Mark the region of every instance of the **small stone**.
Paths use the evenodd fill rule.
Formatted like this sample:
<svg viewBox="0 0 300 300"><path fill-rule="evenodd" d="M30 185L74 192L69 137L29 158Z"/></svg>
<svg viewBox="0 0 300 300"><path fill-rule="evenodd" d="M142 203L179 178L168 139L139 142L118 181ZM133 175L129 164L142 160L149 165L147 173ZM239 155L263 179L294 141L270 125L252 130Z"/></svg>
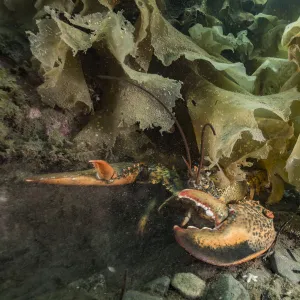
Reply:
<svg viewBox="0 0 300 300"><path fill-rule="evenodd" d="M163 298L147 294L148 293L138 292L140 291L128 290L124 295L123 300L163 300Z"/></svg>
<svg viewBox="0 0 300 300"><path fill-rule="evenodd" d="M184 300L187 298L185 298L176 291L174 290L169 290L167 294L165 299L168 300Z"/></svg>
<svg viewBox="0 0 300 300"><path fill-rule="evenodd" d="M79 290L84 292L88 295L100 300L104 299L106 298L103 298L106 293L106 283L104 275L102 274L97 273L86 279L80 279L69 284L68 286L73 289L75 290Z"/></svg>
<svg viewBox="0 0 300 300"><path fill-rule="evenodd" d="M155 294L160 296L164 296L167 292L169 288L170 282L170 278L166 276L164 276L159 278L158 278L146 284L143 288L143 290L148 292L152 294Z"/></svg>
<svg viewBox="0 0 300 300"><path fill-rule="evenodd" d="M286 289L288 290L291 286L290 282L287 279L277 275L277 273L272 279L269 284L269 287L273 290L279 295L280 295L284 294ZM288 282L288 283L286 282L287 280Z"/></svg>
<svg viewBox="0 0 300 300"><path fill-rule="evenodd" d="M269 286L269 282L270 282L272 278L272 274L270 270L269 270L263 266L258 267L260 268L255 268L251 267L246 270L235 279L238 279L246 289L248 292L251 299L261 299L263 293L267 286ZM257 281L253 281L247 282L247 281L249 274L256 276ZM243 276L248 275L247 278Z"/></svg>
<svg viewBox="0 0 300 300"><path fill-rule="evenodd" d="M230 274L223 274L219 276L218 275L217 279L210 284L206 294L206 300L220 300L218 299L227 300L250 300L250 297L247 291L242 284L238 281Z"/></svg>
<svg viewBox="0 0 300 300"><path fill-rule="evenodd" d="M191 273L176 273L171 282L171 285L181 294L185 297L189 299L195 299L201 297L204 293L204 292L206 285L205 281L204 281L195 275Z"/></svg>
<svg viewBox="0 0 300 300"><path fill-rule="evenodd" d="M279 296L277 292L275 289L269 288L271 289L266 290L262 293L261 300L281 300L280 294Z"/></svg>
<svg viewBox="0 0 300 300"><path fill-rule="evenodd" d="M300 282L300 263L299 261L295 261L291 254L293 252L290 252L282 246L278 247L277 247L275 252L270 258L272 270L281 276L286 278L290 280L291 282L296 283Z"/></svg>
<svg viewBox="0 0 300 300"><path fill-rule="evenodd" d="M281 299L284 297L289 297L293 299L300 299L300 286L297 284L292 283L291 281L286 278L280 276L276 274L275 274L271 282L270 283L270 288L271 288L277 292Z"/></svg>

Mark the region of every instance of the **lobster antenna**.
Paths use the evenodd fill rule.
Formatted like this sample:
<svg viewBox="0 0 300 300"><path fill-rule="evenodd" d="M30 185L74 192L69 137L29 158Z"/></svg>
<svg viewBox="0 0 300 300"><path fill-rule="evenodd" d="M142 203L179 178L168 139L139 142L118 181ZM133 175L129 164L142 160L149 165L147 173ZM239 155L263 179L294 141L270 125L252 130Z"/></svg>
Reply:
<svg viewBox="0 0 300 300"><path fill-rule="evenodd" d="M104 79L122 81L129 83L145 92L146 93L156 100L165 110L169 115L175 123L179 131L181 136L184 143L185 148L187 157L187 161L188 163L187 165L189 173L192 174L191 164L191 158L190 151L186 137L181 126L174 115L172 113L164 103L156 96L151 92L142 86L136 83L132 80L127 78L104 75L98 75L97 77Z"/></svg>
<svg viewBox="0 0 300 300"><path fill-rule="evenodd" d="M214 135L216 135L216 133L214 128L211 123L205 123L202 129L201 137L201 141L200 160L199 164L196 179L196 184L199 184L200 172L201 168L202 169L204 158L204 136L206 127L210 127Z"/></svg>

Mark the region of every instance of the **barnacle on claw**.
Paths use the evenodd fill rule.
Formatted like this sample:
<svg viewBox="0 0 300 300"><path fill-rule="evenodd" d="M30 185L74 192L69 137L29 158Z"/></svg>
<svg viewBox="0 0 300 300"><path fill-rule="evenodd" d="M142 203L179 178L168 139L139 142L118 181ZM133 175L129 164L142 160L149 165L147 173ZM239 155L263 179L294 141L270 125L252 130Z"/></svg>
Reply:
<svg viewBox="0 0 300 300"><path fill-rule="evenodd" d="M254 201L243 201L237 204L227 204L203 192L196 190L187 189L182 191L178 195L178 199L185 199L185 204L189 204L187 208L195 214L193 217L201 217L204 215L210 217L213 222L212 228L205 227L199 228L192 226L185 228L174 226L174 231L176 240L185 250L198 259L214 265L225 266L236 265L250 260L257 257L267 251L274 241L276 233L273 224L273 214Z"/></svg>

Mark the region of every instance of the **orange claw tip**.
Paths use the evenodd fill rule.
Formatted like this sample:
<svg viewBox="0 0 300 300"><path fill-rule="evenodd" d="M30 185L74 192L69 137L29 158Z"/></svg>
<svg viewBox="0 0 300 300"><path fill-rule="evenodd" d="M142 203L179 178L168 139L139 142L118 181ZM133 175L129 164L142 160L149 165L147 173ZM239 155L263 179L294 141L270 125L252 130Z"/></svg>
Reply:
<svg viewBox="0 0 300 300"><path fill-rule="evenodd" d="M98 174L100 179L109 180L110 180L115 177L116 177L115 171L111 165L105 161L103 160L91 160L88 162L92 163Z"/></svg>
<svg viewBox="0 0 300 300"><path fill-rule="evenodd" d="M188 226L187 228L183 228L177 225L176 225L172 227L174 228L173 229L176 237L177 238L184 236L186 234L188 234L188 232L193 232L200 231L202 230L198 228L193 226ZM207 229L210 229L208 228L204 227ZM180 243L178 240L177 241Z"/></svg>
<svg viewBox="0 0 300 300"><path fill-rule="evenodd" d="M183 229L177 225L176 224L173 228L174 231L180 231Z"/></svg>
<svg viewBox="0 0 300 300"><path fill-rule="evenodd" d="M196 231L200 231L202 230L198 228L193 226L188 226L187 228L183 228L177 225L176 224L173 228L177 242L182 246L184 246L183 245L180 240L180 237L183 237L190 232L190 233L194 232L195 233Z"/></svg>
<svg viewBox="0 0 300 300"><path fill-rule="evenodd" d="M200 229L192 226L188 226L188 227L189 228L185 229L177 225L174 225L173 230L177 232L181 232L182 233L188 229L191 230L195 229L198 230Z"/></svg>

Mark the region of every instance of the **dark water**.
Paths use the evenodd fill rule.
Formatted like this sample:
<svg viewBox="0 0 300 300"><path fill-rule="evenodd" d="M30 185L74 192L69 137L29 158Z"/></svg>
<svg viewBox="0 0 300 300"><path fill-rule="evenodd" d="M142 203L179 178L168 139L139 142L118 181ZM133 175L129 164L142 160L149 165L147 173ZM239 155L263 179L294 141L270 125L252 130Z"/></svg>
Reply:
<svg viewBox="0 0 300 300"><path fill-rule="evenodd" d="M139 219L144 212L150 198L154 192L162 201L166 193L158 187L156 188L144 186L132 186L109 189L96 187L67 187L47 186L31 184L19 184L1 187L1 247L0 251L1 271L0 299L30 299L34 296L61 289L69 283L81 278L86 278L97 272L105 274L107 282L107 290L118 293L122 285L124 273L127 268L129 280L128 286L133 286L179 269L179 262L182 268L195 261L185 251L176 244L172 232L172 224L168 224L165 219L157 214L156 210L152 212L143 236L137 234L137 226ZM109 271L108 267L113 267L114 271Z"/></svg>
<svg viewBox="0 0 300 300"><path fill-rule="evenodd" d="M70 187L19 183L19 184L2 185L0 189L0 209L1 213L0 226L1 233L0 256L0 299L89 299L67 285L80 279L84 280L96 274L105 280L105 287L99 291L98 299L118 299L124 282L124 275L127 270L127 288L137 288L148 281L164 275L171 275L177 272L185 271L198 273L203 279L208 279L224 269L211 266L196 260L183 250L175 241L172 230L174 219L157 213L157 207L169 195L161 186L133 185L109 188L101 187ZM137 233L138 223L154 195L156 196L156 207L150 214L143 236ZM288 206L288 198L278 206L279 211ZM292 200L289 205L295 206L299 202ZM248 268L246 264L238 268ZM67 290L67 295L59 293Z"/></svg>

